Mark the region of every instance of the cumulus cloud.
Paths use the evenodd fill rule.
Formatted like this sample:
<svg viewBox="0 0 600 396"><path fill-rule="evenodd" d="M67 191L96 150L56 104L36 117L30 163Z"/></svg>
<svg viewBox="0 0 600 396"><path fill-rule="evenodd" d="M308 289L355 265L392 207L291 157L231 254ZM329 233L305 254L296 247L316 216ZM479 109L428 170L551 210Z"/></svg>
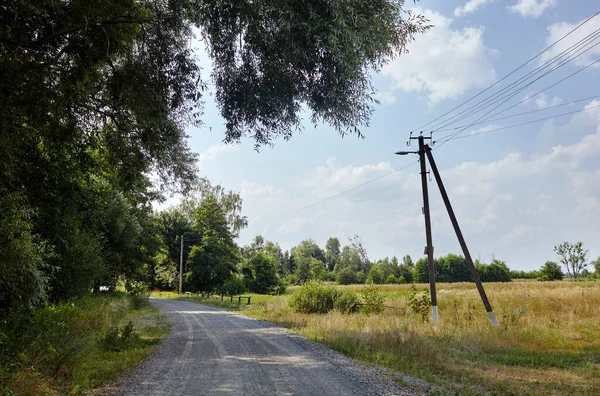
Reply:
<svg viewBox="0 0 600 396"><path fill-rule="evenodd" d="M540 57L540 64L545 62L564 51L593 33L600 28L600 17L594 17L586 23L554 46ZM548 35L546 41L547 45L551 45L581 24L585 20L582 20L574 23L562 22L553 24L547 27ZM596 60L600 54L600 46L595 46L583 54L573 61L574 65L584 66ZM586 46L578 47L578 51L588 47ZM592 67L600 67L597 64ZM588 44L592 44L590 41Z"/></svg>
<svg viewBox="0 0 600 396"><path fill-rule="evenodd" d="M483 39L484 27L468 27L461 29L452 29L452 20L434 11L426 10L420 12L435 26L424 34L416 38L415 42L411 45L409 53L402 56L385 65L382 70L383 74L392 78L394 82L394 88L408 92L422 92L426 94L431 104L447 99L456 98L469 89L482 87L495 79L495 71L489 59L496 52L485 46Z"/></svg>
<svg viewBox="0 0 600 396"><path fill-rule="evenodd" d="M532 17L533 18L537 18L541 16L545 10L555 6L558 2L555 0L518 0L516 4L508 7L509 12L516 13L520 15L524 18Z"/></svg>
<svg viewBox="0 0 600 396"><path fill-rule="evenodd" d="M473 255L482 254L484 259L494 254L514 268L538 269L545 259L553 259L552 246L564 240L581 240L590 245L595 239L600 216L600 114L582 118L581 113L574 116L563 127L577 128L585 134L569 143L558 144L536 154L525 154L515 151L493 161L471 161L440 169L455 211ZM394 169L409 163L410 158L398 157L395 162L350 164L331 158L307 174L282 186L263 185L252 182L244 182L241 189L245 212L249 216L250 226L241 236L249 241L256 233L278 242L285 248L290 248L303 239L312 238L323 246L328 237L337 236L343 242L355 233L361 235L371 257L410 254L415 258L421 257L424 238L420 178L417 164L394 173ZM438 255L460 251L435 183L429 183L434 243ZM379 177L377 181L356 189L352 188ZM345 192L333 199L326 198Z"/></svg>
<svg viewBox="0 0 600 396"><path fill-rule="evenodd" d="M490 3L494 1L495 0L469 0L463 6L455 8L454 13L454 15L458 17L463 16L466 14L475 12L477 9L488 3Z"/></svg>

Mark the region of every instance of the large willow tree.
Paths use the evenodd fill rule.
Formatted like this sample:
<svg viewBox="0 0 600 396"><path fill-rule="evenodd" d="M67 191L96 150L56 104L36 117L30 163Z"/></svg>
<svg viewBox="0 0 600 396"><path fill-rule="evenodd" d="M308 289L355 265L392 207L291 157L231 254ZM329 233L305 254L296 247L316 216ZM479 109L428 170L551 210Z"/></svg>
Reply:
<svg viewBox="0 0 600 396"><path fill-rule="evenodd" d="M133 276L135 268L156 250L152 231L148 225L149 202L156 197L147 175L158 174L164 186L183 188L195 177L194 155L186 144L185 126L201 123L202 93L211 79L216 89L216 99L226 123L225 141L234 142L248 134L259 145L271 143L275 137L289 138L300 125L300 108L309 108L312 121L330 123L341 133L358 133L368 123L372 110L370 72L404 50L414 36L428 28L423 18L403 11L403 0L237 0L109 0L103 1L23 0L0 3L0 228L0 309L16 303L29 306L46 297L65 298L122 275ZM189 44L194 30L207 43L213 67L212 75L202 74Z"/></svg>

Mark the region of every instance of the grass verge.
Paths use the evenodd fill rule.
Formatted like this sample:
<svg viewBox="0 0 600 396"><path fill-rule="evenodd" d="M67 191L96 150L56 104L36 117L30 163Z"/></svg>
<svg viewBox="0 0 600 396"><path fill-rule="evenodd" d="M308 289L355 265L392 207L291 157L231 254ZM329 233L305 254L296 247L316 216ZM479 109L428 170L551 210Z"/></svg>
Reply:
<svg viewBox="0 0 600 396"><path fill-rule="evenodd" d="M72 302L40 308L28 313L13 313L2 319L0 326L0 392L9 395L35 395L82 394L122 375L127 368L145 358L156 344L160 343L170 332L170 323L166 317L141 298L116 293L86 297Z"/></svg>

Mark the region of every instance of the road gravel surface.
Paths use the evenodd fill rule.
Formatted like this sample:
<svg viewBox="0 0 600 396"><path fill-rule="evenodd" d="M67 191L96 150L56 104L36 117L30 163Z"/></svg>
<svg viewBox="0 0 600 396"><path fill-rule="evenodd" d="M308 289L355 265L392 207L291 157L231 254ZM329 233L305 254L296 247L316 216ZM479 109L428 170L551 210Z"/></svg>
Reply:
<svg viewBox="0 0 600 396"><path fill-rule="evenodd" d="M115 395L316 395L336 396L341 395L408 395L420 393L400 385L387 370L352 360L322 345L293 334L287 329L237 313L192 302L160 299L151 299L151 303L167 314L173 325L172 333L150 356L106 392Z"/></svg>

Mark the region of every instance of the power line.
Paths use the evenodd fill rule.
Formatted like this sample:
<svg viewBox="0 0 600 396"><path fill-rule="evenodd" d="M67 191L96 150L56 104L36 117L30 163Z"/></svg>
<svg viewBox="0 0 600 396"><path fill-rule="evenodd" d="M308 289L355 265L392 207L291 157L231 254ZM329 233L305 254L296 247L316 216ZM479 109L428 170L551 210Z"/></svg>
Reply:
<svg viewBox="0 0 600 396"><path fill-rule="evenodd" d="M595 32L587 36L559 54L501 90L489 96L482 101L454 115L445 121L435 124L432 128L433 132L446 127L453 123L461 121L477 113L482 110L491 106L505 99L509 99L515 96L537 81L560 68L600 44L600 40L588 48L577 48L583 45L587 45L600 36L600 29L597 29ZM540 76L528 82L527 80L543 71L549 66L553 66L547 70ZM572 50L579 51L578 53L572 54ZM561 60L565 55L570 56L565 59ZM560 60L559 64L551 65ZM505 100L501 103L505 103L508 100Z"/></svg>
<svg viewBox="0 0 600 396"><path fill-rule="evenodd" d="M445 139L445 138L454 134L450 134L441 138L446 140L440 140L442 144L448 141L457 139L461 139L479 135L484 134L490 133L515 127L536 123L548 120L578 113L586 111L597 108L600 108L600 104L582 109L563 113L555 115L526 122L511 125L507 126L479 132L463 136ZM440 143L438 147L442 145Z"/></svg>
<svg viewBox="0 0 600 396"><path fill-rule="evenodd" d="M538 109L506 116L503 117L491 118L481 121L472 124L473 126L496 121L512 118L544 111L559 107L562 107L600 97L600 94L572 101L566 103L562 103ZM456 130L464 127L467 125L463 125L455 127L435 130L437 132L443 132ZM533 96L525 99L524 101L530 100Z"/></svg>
<svg viewBox="0 0 600 396"><path fill-rule="evenodd" d="M552 88L562 82L570 78L584 70L594 65L600 61L600 59L595 60L597 61L592 62L560 80L554 83L540 91L514 104L507 108L496 113L491 115L490 117L494 117L507 111L517 106L522 103L523 103L544 92Z"/></svg>
<svg viewBox="0 0 600 396"><path fill-rule="evenodd" d="M476 122L480 121L507 101L511 99L509 98L499 104L467 126L452 134L449 139L445 140L439 145L436 147L438 148L455 137L474 125ZM535 96L560 83L599 62L600 62L600 58L564 78L540 91L531 97ZM506 109L494 114L494 116L499 114L510 109L523 102L524 100Z"/></svg>
<svg viewBox="0 0 600 396"><path fill-rule="evenodd" d="M536 59L548 51L553 47L584 25L599 14L600 14L600 11L599 11L581 23L572 30L564 35L556 41L546 48L531 58L508 74L503 77L482 91L475 95L438 117L431 121L416 128L411 131L412 132L418 131L427 126L437 121L463 106L486 92L518 71L524 67L532 61Z"/></svg>
<svg viewBox="0 0 600 396"><path fill-rule="evenodd" d="M356 186L333 195L292 211L278 217L274 218L270 220L263 220L263 222L267 223L278 220L307 209L336 198L340 196L363 187L374 182L384 178L393 174L409 167L419 162L420 161L415 161L404 166L393 170L392 171L360 184Z"/></svg>

